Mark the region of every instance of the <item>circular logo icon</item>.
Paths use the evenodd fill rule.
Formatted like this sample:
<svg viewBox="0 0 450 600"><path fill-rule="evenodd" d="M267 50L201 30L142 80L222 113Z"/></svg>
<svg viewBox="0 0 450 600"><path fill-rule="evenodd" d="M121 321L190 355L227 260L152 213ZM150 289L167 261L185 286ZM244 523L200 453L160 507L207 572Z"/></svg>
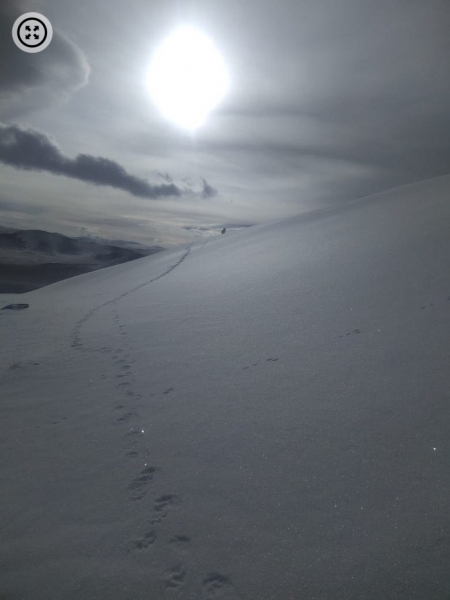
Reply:
<svg viewBox="0 0 450 600"><path fill-rule="evenodd" d="M22 15L14 23L12 31L12 36L17 47L26 52L31 53L36 53L41 51L48 47L52 39L53 31L50 21L44 16L38 13L31 12Z"/></svg>

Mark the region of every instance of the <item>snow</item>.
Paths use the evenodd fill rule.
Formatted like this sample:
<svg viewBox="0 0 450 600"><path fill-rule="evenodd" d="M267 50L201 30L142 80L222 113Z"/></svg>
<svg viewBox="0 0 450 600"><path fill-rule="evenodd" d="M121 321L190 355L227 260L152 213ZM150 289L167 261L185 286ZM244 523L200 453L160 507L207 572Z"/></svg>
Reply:
<svg viewBox="0 0 450 600"><path fill-rule="evenodd" d="M0 307L12 302L30 303L26 311L0 311L1 403L0 596L35 600L176 598L198 600L443 598L449 589L449 379L450 247L448 234L450 175L407 186L342 206L228 234L71 279L26 294L0 296Z"/></svg>

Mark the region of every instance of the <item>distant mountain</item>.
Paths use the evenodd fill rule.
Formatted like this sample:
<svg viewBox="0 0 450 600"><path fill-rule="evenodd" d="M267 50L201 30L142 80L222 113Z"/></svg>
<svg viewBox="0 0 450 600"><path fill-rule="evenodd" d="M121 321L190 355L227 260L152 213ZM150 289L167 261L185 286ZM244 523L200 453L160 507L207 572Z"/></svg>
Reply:
<svg viewBox="0 0 450 600"><path fill-rule="evenodd" d="M38 288L68 277L133 260L163 250L161 247L148 248L137 243L121 241L115 244L110 244L103 240L84 237L72 238L56 233L38 230L11 230L1 227L0 232L0 293L20 293Z"/></svg>
<svg viewBox="0 0 450 600"><path fill-rule="evenodd" d="M138 242L126 240L115 240L105 239L100 237L86 236L76 237L76 239L84 241L94 241L98 243L111 245L138 251L145 255L152 254L166 249L160 246L146 246Z"/></svg>

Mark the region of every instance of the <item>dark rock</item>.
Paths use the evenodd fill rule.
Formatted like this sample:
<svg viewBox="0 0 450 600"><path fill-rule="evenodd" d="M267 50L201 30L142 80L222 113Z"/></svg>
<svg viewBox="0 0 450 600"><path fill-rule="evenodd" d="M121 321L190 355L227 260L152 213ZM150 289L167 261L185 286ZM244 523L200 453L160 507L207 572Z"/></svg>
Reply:
<svg viewBox="0 0 450 600"><path fill-rule="evenodd" d="M29 304L23 303L20 303L16 304L10 304L4 307L3 308L2 310L8 309L13 310L21 310L25 309L29 307Z"/></svg>

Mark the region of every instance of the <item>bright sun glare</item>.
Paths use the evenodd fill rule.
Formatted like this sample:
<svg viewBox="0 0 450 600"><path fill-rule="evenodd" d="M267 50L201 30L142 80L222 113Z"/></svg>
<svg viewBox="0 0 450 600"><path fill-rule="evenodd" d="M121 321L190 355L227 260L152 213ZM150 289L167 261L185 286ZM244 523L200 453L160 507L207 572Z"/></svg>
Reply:
<svg viewBox="0 0 450 600"><path fill-rule="evenodd" d="M202 125L210 112L219 102L227 91L229 84L229 76L224 60L209 37L193 27L183 27L177 30L164 41L154 54L148 73L147 84L153 100L165 117L182 127L192 131Z"/></svg>

